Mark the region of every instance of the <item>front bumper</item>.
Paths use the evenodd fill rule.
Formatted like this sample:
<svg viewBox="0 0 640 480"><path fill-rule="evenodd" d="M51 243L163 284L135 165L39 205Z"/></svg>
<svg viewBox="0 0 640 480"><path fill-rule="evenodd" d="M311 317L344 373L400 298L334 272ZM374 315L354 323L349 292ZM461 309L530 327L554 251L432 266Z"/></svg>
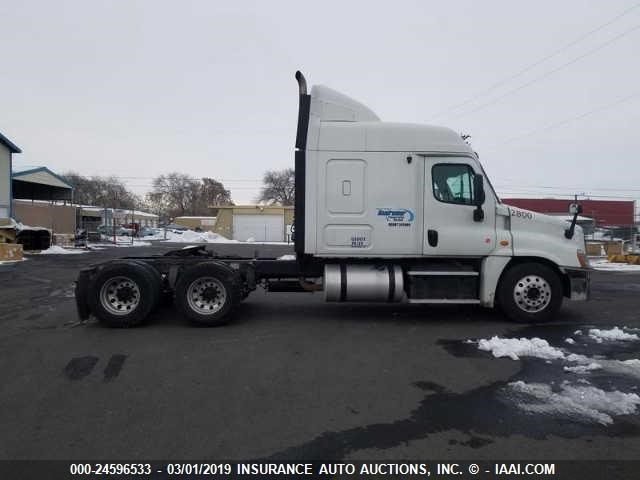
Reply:
<svg viewBox="0 0 640 480"><path fill-rule="evenodd" d="M569 290L568 295L569 299L577 301L585 301L590 299L590 281L591 269L569 269L565 268L565 272L569 281Z"/></svg>

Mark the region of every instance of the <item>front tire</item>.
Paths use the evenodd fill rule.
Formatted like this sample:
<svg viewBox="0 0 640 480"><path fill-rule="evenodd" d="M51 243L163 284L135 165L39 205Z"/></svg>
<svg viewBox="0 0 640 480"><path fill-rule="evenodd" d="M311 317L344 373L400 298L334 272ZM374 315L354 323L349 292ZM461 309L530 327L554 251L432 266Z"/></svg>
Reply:
<svg viewBox="0 0 640 480"><path fill-rule="evenodd" d="M228 267L214 264L199 264L190 268L180 277L176 286L176 293L175 302L176 306L185 317L196 324L207 326L218 326L226 324L231 320L233 311L241 300L241 293L237 273Z"/></svg>
<svg viewBox="0 0 640 480"><path fill-rule="evenodd" d="M516 323L540 323L549 321L554 319L561 306L563 293L561 280L559 276L552 268L540 263L524 263L513 266L506 271L499 285L497 293L498 303L508 318Z"/></svg>

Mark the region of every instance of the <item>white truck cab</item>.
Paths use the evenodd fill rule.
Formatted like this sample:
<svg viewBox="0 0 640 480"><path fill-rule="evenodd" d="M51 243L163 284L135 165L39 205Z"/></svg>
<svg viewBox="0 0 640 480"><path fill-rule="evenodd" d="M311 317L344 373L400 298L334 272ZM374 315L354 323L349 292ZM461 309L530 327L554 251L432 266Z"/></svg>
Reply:
<svg viewBox="0 0 640 480"><path fill-rule="evenodd" d="M171 251L159 256L123 258L84 268L79 273L74 297L81 320L93 315L110 326L129 327L142 323L163 298L173 299L176 307L187 319L202 325L221 325L230 321L237 305L259 286L274 292L323 292L327 301L477 304L488 308L498 304L509 318L520 323L553 320L565 297L575 300L588 300L590 269L586 258L583 231L575 223L581 207L574 205L572 223L502 204L485 175L477 155L457 133L444 127L384 122L368 107L327 87L315 86L309 94L304 76L298 71L299 104L295 159L295 213L293 233L296 256L293 260L218 255L202 245Z"/></svg>
<svg viewBox="0 0 640 480"><path fill-rule="evenodd" d="M563 296L576 300L587 299L589 291L589 272L582 229L556 218L502 204L486 176L477 155L459 134L450 129L437 126L383 122L369 107L325 86L314 86L307 95L305 78L299 73L300 103L296 159L296 204L295 237L297 254L308 262L324 262L324 289L327 300L385 301L391 299L419 303L477 303L491 308L498 301L511 318L528 321L549 318L559 307ZM386 276L379 271L388 268Z"/></svg>

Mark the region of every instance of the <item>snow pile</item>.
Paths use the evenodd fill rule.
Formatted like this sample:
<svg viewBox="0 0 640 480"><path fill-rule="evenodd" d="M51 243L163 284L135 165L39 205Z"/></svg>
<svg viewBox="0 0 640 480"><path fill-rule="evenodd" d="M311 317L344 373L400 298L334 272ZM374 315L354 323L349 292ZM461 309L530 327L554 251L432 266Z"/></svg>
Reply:
<svg viewBox="0 0 640 480"><path fill-rule="evenodd" d="M551 346L547 341L536 337L531 339L523 338L518 339L500 338L495 336L490 339L480 339L478 349L485 351L490 351L495 358L508 357L514 360L518 360L520 356L526 356L552 360L553 359L564 359L565 355L561 350Z"/></svg>
<svg viewBox="0 0 640 480"><path fill-rule="evenodd" d="M508 384L509 391L517 397L519 408L529 413L550 415L568 418L588 423L599 423L603 425L609 425L613 423L613 416L635 414L640 404L640 396L634 393L626 393L615 390L607 392L592 386L572 385L564 381L559 391L554 392L550 385L539 383L526 383L522 381L518 381Z"/></svg>
<svg viewBox="0 0 640 480"><path fill-rule="evenodd" d="M591 363L574 366L564 366L564 371L574 373L581 374L586 373L593 370L597 370L602 368L601 364L595 362L591 362Z"/></svg>
<svg viewBox="0 0 640 480"><path fill-rule="evenodd" d="M624 263L611 263L606 259L599 259L597 260L591 259L590 262L591 267L597 270L610 271L633 272L640 272L640 265L636 265Z"/></svg>
<svg viewBox="0 0 640 480"><path fill-rule="evenodd" d="M0 265L8 265L17 263L28 260L25 258L21 258L23 259L9 260L4 260L0 261Z"/></svg>
<svg viewBox="0 0 640 480"><path fill-rule="evenodd" d="M54 246L51 246L47 249L40 252L41 255L54 254L80 254L85 253L88 251L86 250L76 250L66 249L56 245L52 245Z"/></svg>
<svg viewBox="0 0 640 480"><path fill-rule="evenodd" d="M502 338L495 336L490 339L482 339L477 342L470 341L466 343L477 343L480 350L491 352L495 358L507 357L517 361L521 357L531 357L543 359L549 363L553 360L560 360L570 364L563 367L564 372L578 374L587 374L592 371L597 370L640 378L640 359L618 360L612 360L590 357L582 354L570 353L565 350L551 346L547 341L539 338ZM617 327L607 330L589 329L589 338L595 338L597 342L602 343L603 339L612 340L626 340L631 341L640 339L637 334L629 334ZM575 331L575 335L581 335L582 331Z"/></svg>
<svg viewBox="0 0 640 480"><path fill-rule="evenodd" d="M204 232L196 232L192 230L186 230L181 233L177 233L170 231L166 231L166 241L177 243L238 243L238 240L230 240L223 236L213 232L208 231ZM144 237L145 239L156 240L164 240L164 232L162 232L153 237Z"/></svg>
<svg viewBox="0 0 640 480"><path fill-rule="evenodd" d="M640 359L631 359L622 361L618 360L604 360L600 359L596 361L600 364L603 371L609 373L617 375L622 375L634 377L640 379Z"/></svg>
<svg viewBox="0 0 640 480"><path fill-rule="evenodd" d="M566 338L564 341L569 344L574 344L576 343L574 339L569 337L570 338Z"/></svg>
<svg viewBox="0 0 640 480"><path fill-rule="evenodd" d="M630 334L625 332L621 329L617 327L612 327L614 328L608 330L594 329L590 329L588 332L589 337L597 341L595 342L601 343L604 341L635 341L640 340L639 336L635 334Z"/></svg>
<svg viewBox="0 0 640 480"><path fill-rule="evenodd" d="M116 246L132 246L136 247L143 246L150 246L152 245L150 242L134 239L133 243L123 244L119 244Z"/></svg>
<svg viewBox="0 0 640 480"><path fill-rule="evenodd" d="M103 236L103 243L89 243L88 245L92 250L96 250L101 249L95 247L106 247L110 246L125 247L133 247L149 246L153 245L149 242L144 240L140 240L136 238L132 238L128 236L116 236L116 240L113 244L113 237Z"/></svg>

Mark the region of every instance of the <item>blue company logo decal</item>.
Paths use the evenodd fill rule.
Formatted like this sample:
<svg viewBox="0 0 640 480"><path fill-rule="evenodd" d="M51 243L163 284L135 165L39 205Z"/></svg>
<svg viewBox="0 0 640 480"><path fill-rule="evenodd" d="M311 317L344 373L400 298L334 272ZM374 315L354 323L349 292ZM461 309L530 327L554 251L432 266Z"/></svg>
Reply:
<svg viewBox="0 0 640 480"><path fill-rule="evenodd" d="M415 218L415 214L412 210L400 208L377 208L377 216L385 216L388 226L392 227L396 227L411 226Z"/></svg>

